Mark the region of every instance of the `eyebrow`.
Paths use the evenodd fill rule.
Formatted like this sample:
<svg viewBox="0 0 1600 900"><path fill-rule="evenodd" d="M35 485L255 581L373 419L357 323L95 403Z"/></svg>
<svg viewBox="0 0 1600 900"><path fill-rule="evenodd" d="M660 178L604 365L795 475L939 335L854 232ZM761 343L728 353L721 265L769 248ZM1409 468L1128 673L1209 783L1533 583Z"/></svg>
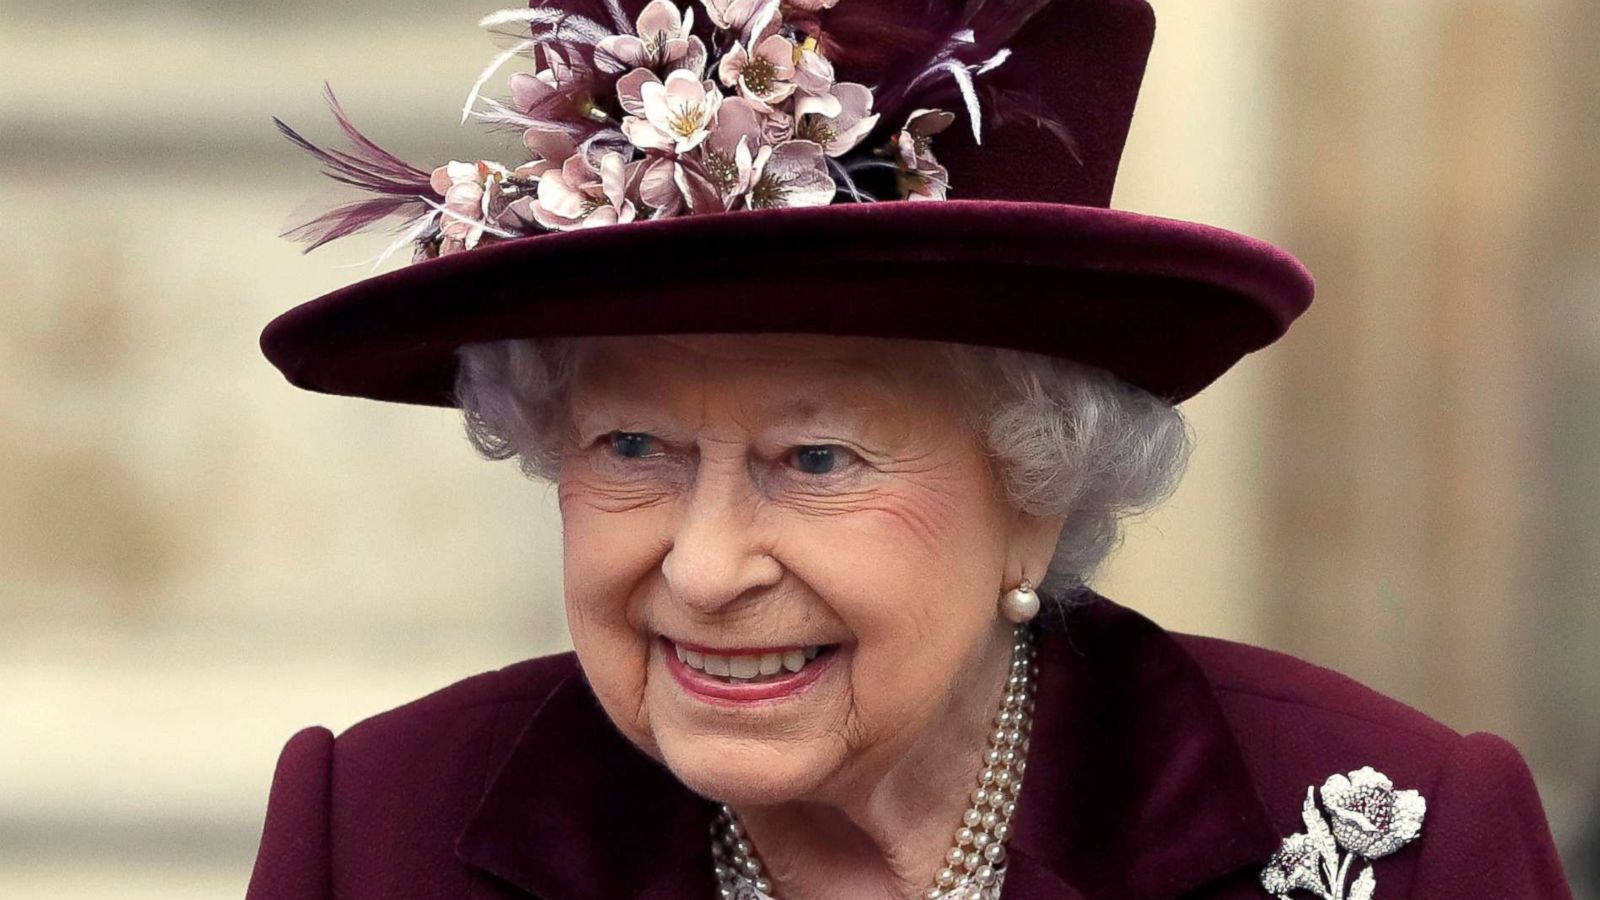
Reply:
<svg viewBox="0 0 1600 900"><path fill-rule="evenodd" d="M751 410L761 421L797 424L810 424L819 420L843 418L853 422L867 422L874 412L894 407L894 381L879 370L873 370L873 386L861 400L850 401L817 390L792 392L780 398L758 404ZM574 423L581 430L587 430L589 421L600 416L628 418L650 421L660 417L663 405L650 399L638 399L613 393L609 399L598 405L591 403L580 406L574 402L572 409Z"/></svg>

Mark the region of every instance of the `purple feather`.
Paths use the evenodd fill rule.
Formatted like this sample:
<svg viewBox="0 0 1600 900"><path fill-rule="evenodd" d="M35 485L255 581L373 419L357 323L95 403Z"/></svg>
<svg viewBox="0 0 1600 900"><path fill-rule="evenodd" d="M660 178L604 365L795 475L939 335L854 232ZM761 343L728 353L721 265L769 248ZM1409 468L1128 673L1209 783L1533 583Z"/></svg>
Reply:
<svg viewBox="0 0 1600 900"><path fill-rule="evenodd" d="M876 109L889 120L898 119L915 107L940 105L960 96L960 88L949 68L951 62L971 67L994 57L1050 0L966 0L953 4L929 2L911 16L901 3L842 4L827 12L822 23L828 52L842 70L849 69L852 77L872 83Z"/></svg>
<svg viewBox="0 0 1600 900"><path fill-rule="evenodd" d="M633 17L619 0L549 0L534 0L529 7L538 8L552 6L559 2L560 8L598 22L607 24L618 34L631 34L633 26Z"/></svg>
<svg viewBox="0 0 1600 900"><path fill-rule="evenodd" d="M369 228L403 210L392 198L381 198L346 203L319 215L309 221L285 229L280 236L307 244L304 252L309 252L329 242ZM418 201L418 205L424 210L429 209Z"/></svg>
<svg viewBox="0 0 1600 900"><path fill-rule="evenodd" d="M989 84L984 91L989 100L986 106L996 123L1017 123L1028 124L1050 133L1073 158L1079 165L1083 162L1077 141L1068 128L1060 119L1043 111L1036 91L1028 91L1017 89L999 89Z"/></svg>
<svg viewBox="0 0 1600 900"><path fill-rule="evenodd" d="M320 161L327 175L345 183L377 193L403 194L432 193L429 174L401 160L380 147L359 131L348 118L330 87L325 85L325 97L329 107L342 131L351 145L350 151L322 148L305 138L281 120L274 117L275 125L287 138Z"/></svg>
<svg viewBox="0 0 1600 900"><path fill-rule="evenodd" d="M345 203L286 229L282 236L307 243L306 252L333 240L371 227L388 218L402 216L410 223L430 213L429 199L442 199L432 188L429 174L405 162L374 143L353 125L329 86L325 85L325 99L350 147L348 151L318 146L276 117L272 120L283 135L320 162L325 175L335 181L378 196Z"/></svg>

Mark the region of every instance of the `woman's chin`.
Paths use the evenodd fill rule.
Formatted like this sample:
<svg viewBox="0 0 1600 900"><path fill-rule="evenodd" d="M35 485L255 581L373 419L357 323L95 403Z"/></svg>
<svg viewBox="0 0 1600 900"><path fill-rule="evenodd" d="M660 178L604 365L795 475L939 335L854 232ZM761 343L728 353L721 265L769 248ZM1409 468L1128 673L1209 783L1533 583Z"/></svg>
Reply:
<svg viewBox="0 0 1600 900"><path fill-rule="evenodd" d="M829 758L823 747L808 747L801 743L785 741L780 744L701 735L656 736L665 764L684 785L699 795L736 806L775 804L812 796L838 762Z"/></svg>

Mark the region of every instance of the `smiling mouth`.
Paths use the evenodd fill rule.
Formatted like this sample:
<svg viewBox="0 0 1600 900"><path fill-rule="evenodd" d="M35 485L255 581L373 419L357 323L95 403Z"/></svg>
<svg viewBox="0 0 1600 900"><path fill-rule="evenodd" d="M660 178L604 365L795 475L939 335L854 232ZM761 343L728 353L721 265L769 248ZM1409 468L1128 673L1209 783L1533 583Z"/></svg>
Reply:
<svg viewBox="0 0 1600 900"><path fill-rule="evenodd" d="M729 685L758 684L783 681L794 677L831 655L837 645L821 644L734 654L712 652L708 650L691 648L668 640L675 655L689 669Z"/></svg>

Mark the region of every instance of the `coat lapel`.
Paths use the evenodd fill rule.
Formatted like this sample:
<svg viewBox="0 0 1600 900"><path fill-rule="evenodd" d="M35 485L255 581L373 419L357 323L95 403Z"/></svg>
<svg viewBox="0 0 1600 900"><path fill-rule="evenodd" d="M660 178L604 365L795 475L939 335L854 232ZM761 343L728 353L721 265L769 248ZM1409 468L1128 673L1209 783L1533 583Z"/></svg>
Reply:
<svg viewBox="0 0 1600 900"><path fill-rule="evenodd" d="M713 897L712 860L708 837L713 805L684 789L664 767L638 750L615 729L576 666L531 717L456 845L458 858L544 900L664 900L681 897Z"/></svg>
<svg viewBox="0 0 1600 900"><path fill-rule="evenodd" d="M1036 713L1013 838L1013 872L1007 876L1006 900L1083 897L1092 900L1166 900L1267 858L1280 842L1206 674L1170 634L1139 614L1085 590L1077 596L1082 604L1063 614L1047 608L1040 633ZM1013 883L1018 870L1040 869Z"/></svg>
<svg viewBox="0 0 1600 900"><path fill-rule="evenodd" d="M1084 590L1066 613L1048 607L1040 624L1036 713L1023 789L1011 841L1005 900L1167 900L1267 857L1280 843L1204 672L1171 636L1145 617ZM683 788L667 769L632 746L611 724L576 666L531 716L456 846L461 860L544 900L709 900L716 895L707 835L714 805Z"/></svg>

